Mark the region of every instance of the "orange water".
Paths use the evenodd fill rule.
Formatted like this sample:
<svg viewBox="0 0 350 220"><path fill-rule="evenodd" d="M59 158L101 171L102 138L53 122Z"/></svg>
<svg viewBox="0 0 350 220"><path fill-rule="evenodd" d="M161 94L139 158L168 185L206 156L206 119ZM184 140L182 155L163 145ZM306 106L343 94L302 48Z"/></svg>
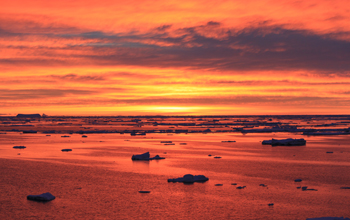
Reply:
<svg viewBox="0 0 350 220"><path fill-rule="evenodd" d="M78 134L72 134L67 138L61 138L62 134L24 134L8 132L0 135L0 158L8 159L0 165L6 172L3 176L5 184L1 186L2 193L0 215L1 219L25 218L42 219L97 219L302 219L325 216L339 216L350 217L350 191L339 187L350 186L350 136L325 136L306 137L299 134L279 133L255 134L226 133L190 134L148 134L144 136L131 136L127 134L90 134L85 138ZM273 147L261 144L261 140L267 140L273 138L305 138L307 142L306 146L290 147ZM188 173L210 177L208 182L188 185L180 183L168 183L166 179L179 177ZM55 195L56 199L47 203L39 203L26 200L26 194L43 193L48 191ZM167 159L156 161L132 161L130 156L149 151L152 157L157 154ZM297 186L307 186L319 191L301 191ZM159 141L173 141L174 145L164 145ZM16 145L25 145L26 149L12 149ZM139 194L138 190L150 190L150 194ZM15 165L18 160L25 162L26 166ZM73 152L60 152L64 148L71 148ZM220 141L234 140L237 142L225 143ZM301 184L293 181L298 178L302 179ZM246 186L246 189L236 189L236 186ZM214 159L213 156L221 156L221 159ZM267 187L258 186L265 183ZM267 205L274 202L273 206Z"/></svg>

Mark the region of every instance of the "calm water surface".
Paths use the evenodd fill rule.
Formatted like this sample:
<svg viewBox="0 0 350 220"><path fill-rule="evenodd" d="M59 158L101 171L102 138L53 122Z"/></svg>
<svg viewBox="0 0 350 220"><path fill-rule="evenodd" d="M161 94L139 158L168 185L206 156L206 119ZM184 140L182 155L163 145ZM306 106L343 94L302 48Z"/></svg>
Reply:
<svg viewBox="0 0 350 220"><path fill-rule="evenodd" d="M0 153L2 178L1 182L0 219L22 219L26 218L41 219L133 219L302 219L325 216L339 216L350 217L350 190L340 188L350 186L350 137L345 135L341 136L316 136L310 137L287 133L247 134L234 133L196 134L148 134L144 136L131 136L127 134L91 134L84 138L78 134L72 134L65 138L60 134L22 134L9 132L0 135ZM273 138L305 138L307 142L306 146L290 147L272 147L268 145L262 145L261 141ZM167 178L176 178L189 173L195 175L206 175L210 181L188 185L180 183L168 183ZM38 194L48 192L56 196L55 200L45 203L39 203L26 200L27 194ZM157 154L167 159L156 161L131 161L131 155L148 152L153 156ZM307 186L318 191L302 191L298 186ZM21 150L11 148L16 145L23 145L28 148ZM139 194L138 190L150 190L150 194ZM171 141L176 145L165 145L160 141ZM64 148L71 148L73 152L60 152ZM303 179L302 183L295 183L294 179ZM237 186L247 186L243 189L236 189ZM229 140L237 142L222 143ZM221 159L213 159L218 155ZM274 202L273 206L267 205Z"/></svg>

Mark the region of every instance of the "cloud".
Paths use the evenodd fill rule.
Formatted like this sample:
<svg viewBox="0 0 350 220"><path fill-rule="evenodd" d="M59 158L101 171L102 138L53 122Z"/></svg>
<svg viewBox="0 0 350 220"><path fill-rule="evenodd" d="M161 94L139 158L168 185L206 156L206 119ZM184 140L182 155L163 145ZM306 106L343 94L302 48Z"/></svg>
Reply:
<svg viewBox="0 0 350 220"><path fill-rule="evenodd" d="M0 92L0 100L23 100L36 99L55 98L68 96L75 95L90 95L94 93L95 92L87 90L71 89L65 89L67 90L61 89L12 89L1 89Z"/></svg>
<svg viewBox="0 0 350 220"><path fill-rule="evenodd" d="M210 21L205 24L174 29L171 24L158 27L155 32L140 33L136 32L122 33L106 33L102 31L79 32L78 28L66 27L37 27L37 32L31 31L19 33L12 33L4 30L0 30L0 36L8 38L13 35L21 36L25 42L19 48L14 45L1 46L6 49L15 51L13 57L0 57L0 64L5 65L62 65L66 66L83 65L117 66L124 65L169 68L183 67L197 69L214 69L231 71L274 70L305 70L325 72L343 72L350 71L350 42L342 39L350 34L343 32L335 32L331 34L319 34L305 30L294 30L275 25L270 26L265 24L237 29L222 27L220 22ZM26 38L33 38L40 42L45 40L45 45L32 47L29 42L25 46ZM64 44L51 47L47 41L56 42L60 39Z"/></svg>
<svg viewBox="0 0 350 220"><path fill-rule="evenodd" d="M47 76L49 77L66 81L87 82L105 81L106 79L107 78L103 75L79 75L71 73L72 74L60 75L51 75Z"/></svg>

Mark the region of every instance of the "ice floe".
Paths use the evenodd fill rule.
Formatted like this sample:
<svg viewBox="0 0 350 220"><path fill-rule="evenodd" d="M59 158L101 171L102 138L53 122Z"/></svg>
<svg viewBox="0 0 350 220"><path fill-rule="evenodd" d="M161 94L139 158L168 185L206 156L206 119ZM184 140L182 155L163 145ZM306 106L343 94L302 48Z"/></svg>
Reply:
<svg viewBox="0 0 350 220"><path fill-rule="evenodd" d="M164 157L159 157L161 156L157 155L156 156L151 158L150 155L150 153L148 152L145 153L137 155L133 155L132 158L132 160L146 160L146 161L150 160L154 160L165 159Z"/></svg>
<svg viewBox="0 0 350 220"><path fill-rule="evenodd" d="M286 138L288 139L284 139L278 140L279 139L266 140L262 141L263 146L264 145L281 146L302 146L306 144L306 140L302 139L304 138L298 139Z"/></svg>
<svg viewBox="0 0 350 220"><path fill-rule="evenodd" d="M203 175L197 175L187 174L182 177L174 179L168 179L168 182L178 182L189 183L200 182L204 182L209 180L209 178L208 178Z"/></svg>
<svg viewBox="0 0 350 220"><path fill-rule="evenodd" d="M14 149L25 149L27 147L23 146L13 146Z"/></svg>
<svg viewBox="0 0 350 220"><path fill-rule="evenodd" d="M44 193L39 195L28 195L27 198L28 200L39 201L50 201L54 199L55 199L55 195L54 197L51 193L47 192L48 193Z"/></svg>

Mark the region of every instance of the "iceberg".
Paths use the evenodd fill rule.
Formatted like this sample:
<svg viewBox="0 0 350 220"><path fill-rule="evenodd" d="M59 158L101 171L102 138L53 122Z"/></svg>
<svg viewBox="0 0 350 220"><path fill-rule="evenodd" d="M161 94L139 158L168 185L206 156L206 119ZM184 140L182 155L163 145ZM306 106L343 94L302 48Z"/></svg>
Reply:
<svg viewBox="0 0 350 220"><path fill-rule="evenodd" d="M39 201L50 201L54 199L55 199L55 195L54 197L51 193L47 192L48 193L44 193L39 195L28 195L27 198L28 200Z"/></svg>
<svg viewBox="0 0 350 220"><path fill-rule="evenodd" d="M298 139L286 138L288 139L284 139L278 140L279 139L266 140L262 141L263 146L264 145L281 146L302 146L306 144L306 140L302 139L304 138Z"/></svg>
<svg viewBox="0 0 350 220"><path fill-rule="evenodd" d="M132 160L147 160L145 161L153 160L166 159L163 157L158 156L160 155L156 155L156 156L151 158L149 152L148 152L141 154L137 155L133 155L132 158Z"/></svg>
<svg viewBox="0 0 350 220"><path fill-rule="evenodd" d="M201 182L205 182L209 180L209 178L208 178L203 175L197 175L187 174L182 177L174 179L168 179L168 182L179 182L188 183Z"/></svg>

